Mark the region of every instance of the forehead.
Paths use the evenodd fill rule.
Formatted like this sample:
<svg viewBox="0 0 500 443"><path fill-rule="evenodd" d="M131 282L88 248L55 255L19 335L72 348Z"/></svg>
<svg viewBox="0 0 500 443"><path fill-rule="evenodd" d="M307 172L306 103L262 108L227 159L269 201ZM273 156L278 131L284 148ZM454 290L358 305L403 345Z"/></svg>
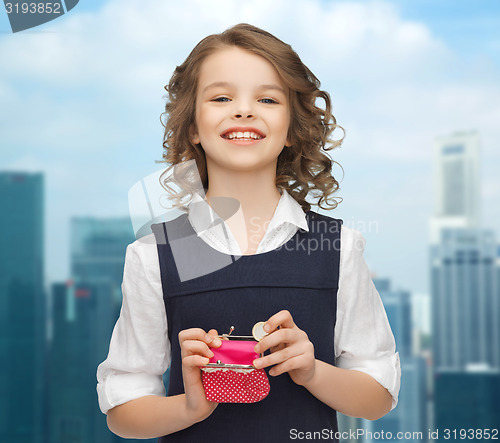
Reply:
<svg viewBox="0 0 500 443"><path fill-rule="evenodd" d="M253 86L257 87L263 84L275 84L284 89L286 89L277 71L271 63L263 57L245 50L238 47L229 47L220 49L206 58L201 65L198 81L198 91L201 93L207 85L214 83L226 83L241 87L251 88Z"/></svg>

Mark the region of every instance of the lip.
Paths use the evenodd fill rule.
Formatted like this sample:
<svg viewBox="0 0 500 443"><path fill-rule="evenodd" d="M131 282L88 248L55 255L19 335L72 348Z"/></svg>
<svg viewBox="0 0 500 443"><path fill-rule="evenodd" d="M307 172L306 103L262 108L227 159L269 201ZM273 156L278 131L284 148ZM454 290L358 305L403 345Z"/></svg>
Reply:
<svg viewBox="0 0 500 443"><path fill-rule="evenodd" d="M258 143L262 141L264 139L256 140L247 140L235 139L231 140L227 139L222 139L225 141L232 144L237 145L245 146L246 145L253 145Z"/></svg>
<svg viewBox="0 0 500 443"><path fill-rule="evenodd" d="M232 127L225 130L220 134L220 137L227 141L234 142L238 142L241 144L245 144L257 142L263 140L266 136L262 131L256 128L252 127L246 127L240 126L242 127ZM229 140L223 137L226 134L231 132L253 132L257 134L262 137L261 139L257 140Z"/></svg>

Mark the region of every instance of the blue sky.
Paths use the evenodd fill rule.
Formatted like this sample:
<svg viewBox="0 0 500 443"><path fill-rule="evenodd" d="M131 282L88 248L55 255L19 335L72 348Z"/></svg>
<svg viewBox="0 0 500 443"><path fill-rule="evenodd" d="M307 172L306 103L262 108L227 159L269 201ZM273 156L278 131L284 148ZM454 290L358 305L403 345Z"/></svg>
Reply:
<svg viewBox="0 0 500 443"><path fill-rule="evenodd" d="M183 2L152 0L81 1L68 15L28 32L12 34L5 14L0 9L0 169L44 171L46 175L47 278L51 281L68 277L69 217L93 215L104 217L128 215L127 191L138 180L159 168L154 162L161 157L162 130L158 118L164 107L163 88L174 69L202 37L243 21L265 28L292 45L332 96L337 122L347 129L343 147L331 153L346 171L339 194L345 200L332 215L363 231L368 224L378 227L363 233L368 240L365 256L374 273L392 278L395 286L421 292L427 292L428 221L432 213L432 145L435 137L457 131L477 130L481 137L483 185L482 190L483 224L500 232L500 181L498 177L500 126L500 7L499 1L450 1L406 0L392 1L250 0L246 2L191 0Z"/></svg>
<svg viewBox="0 0 500 443"><path fill-rule="evenodd" d="M391 3L398 5L402 16L407 18L425 23L437 37L441 38L454 49L472 58L480 54L490 56L498 64L500 60L500 2L490 0L466 1L440 0L436 1L428 0L417 1L413 0L399 0Z"/></svg>

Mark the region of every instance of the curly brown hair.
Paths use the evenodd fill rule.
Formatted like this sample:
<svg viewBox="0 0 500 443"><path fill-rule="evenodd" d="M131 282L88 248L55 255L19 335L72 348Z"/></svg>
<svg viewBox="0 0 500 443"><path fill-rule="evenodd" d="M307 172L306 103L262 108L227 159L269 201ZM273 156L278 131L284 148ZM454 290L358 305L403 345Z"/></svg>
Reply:
<svg viewBox="0 0 500 443"><path fill-rule="evenodd" d="M209 184L204 150L200 144L195 145L190 140L190 129L195 121L196 98L199 72L204 59L218 50L233 46L241 48L264 58L274 66L288 91L290 114L290 125L287 138L292 146L282 150L278 158L275 184L278 189L285 189L302 207L306 213L312 206L305 199L311 191L315 191L319 207L328 210L336 208L341 198L331 196L340 188L331 171L334 161L325 152L340 146L346 134L331 112L331 100L328 92L320 90L320 81L303 63L292 47L266 31L248 24L238 24L219 34L210 35L199 42L181 65L177 66L167 86L168 100L160 119L165 129L163 145L164 149L163 159L156 162L170 165L160 176L161 184L176 202L174 206L187 211L181 200L201 190L199 180L206 193ZM180 163L195 160L200 178L184 173L187 169ZM343 130L343 135L340 140L332 141L330 137L336 126ZM324 109L315 105L318 98L324 100ZM180 186L180 192L169 186L170 181ZM165 176L173 169L172 175ZM166 123L161 119L167 116Z"/></svg>

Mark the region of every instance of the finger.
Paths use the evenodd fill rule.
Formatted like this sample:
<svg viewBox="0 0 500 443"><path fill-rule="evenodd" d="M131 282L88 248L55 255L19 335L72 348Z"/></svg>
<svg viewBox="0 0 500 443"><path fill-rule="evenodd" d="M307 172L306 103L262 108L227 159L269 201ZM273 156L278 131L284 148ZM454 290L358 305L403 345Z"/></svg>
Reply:
<svg viewBox="0 0 500 443"><path fill-rule="evenodd" d="M270 347L269 350L272 354L273 353L285 348L287 346L283 343L281 343L276 346Z"/></svg>
<svg viewBox="0 0 500 443"><path fill-rule="evenodd" d="M203 342L208 345L214 341L217 343L221 340L215 335L207 334L203 329L197 328L193 328L180 331L178 335L179 339L179 344L187 340L198 340Z"/></svg>
<svg viewBox="0 0 500 443"><path fill-rule="evenodd" d="M298 341L294 344L294 346L297 350L296 354L309 354L314 357L315 353L314 346L312 342L308 340L307 336L304 332L301 336L305 336L305 339Z"/></svg>
<svg viewBox="0 0 500 443"><path fill-rule="evenodd" d="M181 357L183 358L190 355L199 355L204 356L210 358L214 355L210 349L207 344L199 340L186 340L182 343L181 350Z"/></svg>
<svg viewBox="0 0 500 443"><path fill-rule="evenodd" d="M264 330L267 332L271 332L275 330L279 327L287 328L291 328L296 327L291 314L288 310L282 310L269 318L264 326Z"/></svg>
<svg viewBox="0 0 500 443"><path fill-rule="evenodd" d="M209 363L209 357L204 357L200 355L190 355L185 357L182 360L182 365L186 367L187 368L193 368L203 366Z"/></svg>
<svg viewBox="0 0 500 443"><path fill-rule="evenodd" d="M219 335L216 329L212 329L207 333L215 338L212 341L209 346L212 347L218 347L222 344L221 339L217 336Z"/></svg>
<svg viewBox="0 0 500 443"><path fill-rule="evenodd" d="M178 336L179 340L179 344L186 340L196 340L205 341L206 339L207 334L206 333L203 329L199 328L189 328L191 329L186 329L179 332Z"/></svg>
<svg viewBox="0 0 500 443"><path fill-rule="evenodd" d="M264 368L273 365L279 364L287 360L303 354L303 350L298 347L294 346L289 346L279 351L257 359L253 360L253 365L258 369Z"/></svg>
<svg viewBox="0 0 500 443"><path fill-rule="evenodd" d="M292 344L300 340L301 336L297 328L294 329L284 328L275 331L265 337L256 344L254 348L255 352L262 353L271 348L286 344Z"/></svg>
<svg viewBox="0 0 500 443"><path fill-rule="evenodd" d="M306 354L302 354L291 358L277 365L270 369L269 374L272 376L277 376L290 371L297 369L302 369L309 368L310 364Z"/></svg>

